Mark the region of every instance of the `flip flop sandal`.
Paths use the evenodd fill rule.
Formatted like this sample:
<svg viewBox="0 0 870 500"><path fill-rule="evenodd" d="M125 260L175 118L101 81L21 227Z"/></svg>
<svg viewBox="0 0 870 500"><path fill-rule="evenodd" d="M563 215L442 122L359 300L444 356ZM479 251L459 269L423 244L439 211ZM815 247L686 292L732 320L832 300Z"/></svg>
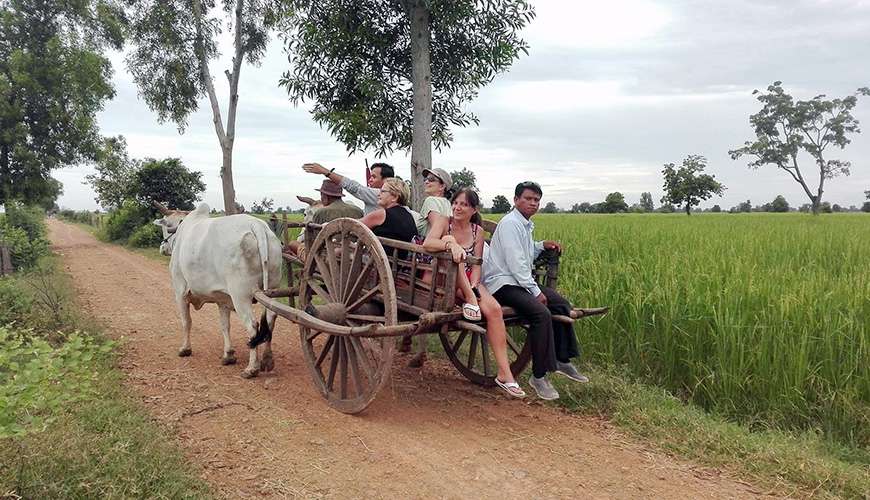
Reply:
<svg viewBox="0 0 870 500"><path fill-rule="evenodd" d="M526 393L522 390L518 383L514 382L503 382L496 378L494 379L495 383L502 389L510 396L516 398L522 398L526 397Z"/></svg>
<svg viewBox="0 0 870 500"><path fill-rule="evenodd" d="M464 303L462 309L462 314L465 319L470 321L477 322L481 320L481 314L480 307L469 303Z"/></svg>

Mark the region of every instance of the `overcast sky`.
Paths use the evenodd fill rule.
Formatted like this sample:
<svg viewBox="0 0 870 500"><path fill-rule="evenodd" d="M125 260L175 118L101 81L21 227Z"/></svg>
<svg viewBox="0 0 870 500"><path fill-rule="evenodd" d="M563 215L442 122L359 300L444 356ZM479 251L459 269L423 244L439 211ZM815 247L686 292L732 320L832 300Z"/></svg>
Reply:
<svg viewBox="0 0 870 500"><path fill-rule="evenodd" d="M538 15L524 33L532 50L482 91L470 108L480 119L480 126L456 130L451 149L433 153L433 165L451 171L466 167L474 171L486 206L496 194L511 196L515 183L532 178L543 185L544 199L566 209L576 202L599 202L611 191L621 191L629 204L637 202L641 192L650 191L657 205L662 193L661 164L678 163L690 153L708 157L708 171L728 187L723 197L709 200L727 208L747 199L761 205L782 193L794 207L808 201L799 186L784 172L771 167L751 171L742 160L732 161L726 152L754 137L747 118L761 107L750 93L779 79L794 96L806 99L820 93L841 98L870 83L870 0L698 0L676 1L628 0L593 1L533 0ZM277 206L300 206L294 195L313 195L322 178L301 171L302 163L316 161L362 181L365 157L374 162L374 153L348 156L344 147L311 120L307 107L294 108L276 81L288 67L281 43L273 41L263 66L242 68L234 166L237 200L246 206L263 197L274 198ZM203 201L221 209L220 152L206 99L182 136L171 123L161 124L140 98L119 54L113 54L117 95L99 116L103 135L125 135L131 157L180 157L191 170L201 171L207 186ZM846 206L861 205L870 186L870 99L866 98L852 112L866 128L845 151L829 151L827 157L851 160L852 176L828 181L824 199ZM82 181L91 168L78 167L55 171L54 175L65 184L60 206L78 209L96 209L93 192ZM230 45L225 40L222 59L212 64L212 75L220 75L229 65ZM398 153L385 159L407 177L409 157ZM226 78L215 78L225 120Z"/></svg>

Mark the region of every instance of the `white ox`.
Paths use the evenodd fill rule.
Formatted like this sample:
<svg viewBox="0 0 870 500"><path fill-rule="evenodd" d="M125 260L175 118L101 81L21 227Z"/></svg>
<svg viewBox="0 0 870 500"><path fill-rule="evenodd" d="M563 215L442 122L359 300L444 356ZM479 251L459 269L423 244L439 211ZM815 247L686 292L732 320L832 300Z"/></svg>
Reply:
<svg viewBox="0 0 870 500"><path fill-rule="evenodd" d="M190 336L191 320L189 305L198 310L206 303L215 303L219 307L221 328L224 344L222 365L234 364L237 360L229 338L230 312L235 310L248 333L249 363L241 375L246 378L255 377L260 370L269 371L274 367L271 349L271 336L277 316L266 309L257 323L252 306L254 292L259 289L275 288L279 286L282 270L282 250L280 242L264 221L245 214L214 218L209 217L209 206L203 203L192 212L171 210L155 202L165 217L153 222L162 227L164 239L160 247L161 254L171 255L170 266L171 278L182 326L183 341L178 356L191 356ZM258 353L260 343L264 344L262 356Z"/></svg>

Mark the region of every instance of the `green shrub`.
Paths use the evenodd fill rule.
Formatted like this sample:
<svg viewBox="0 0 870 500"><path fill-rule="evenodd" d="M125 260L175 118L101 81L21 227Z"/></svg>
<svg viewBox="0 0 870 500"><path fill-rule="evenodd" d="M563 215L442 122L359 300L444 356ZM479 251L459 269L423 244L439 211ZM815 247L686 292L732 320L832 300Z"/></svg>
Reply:
<svg viewBox="0 0 870 500"><path fill-rule="evenodd" d="M162 241L163 237L162 230L156 225L150 222L141 226L133 232L133 234L129 237L128 244L132 246L141 248L152 247L158 247Z"/></svg>
<svg viewBox="0 0 870 500"><path fill-rule="evenodd" d="M45 213L41 208L34 206L26 206L16 203L6 203L6 221L8 226L21 229L25 232L30 241L45 237L46 233L46 229L44 221Z"/></svg>
<svg viewBox="0 0 870 500"><path fill-rule="evenodd" d="M0 239L10 250L13 266L18 270L30 268L34 266L41 257L47 254L49 246L47 240L40 236L34 239L28 238L28 234L23 228L13 227L8 223L4 225L0 225Z"/></svg>
<svg viewBox="0 0 870 500"><path fill-rule="evenodd" d="M31 296L27 293L23 293L21 289L12 278L0 278L0 325L8 324L13 322L22 325L27 323L30 316L30 312L33 306L33 301Z"/></svg>
<svg viewBox="0 0 870 500"><path fill-rule="evenodd" d="M4 409L0 414L0 440L40 432L75 402L91 393L94 374L91 368L96 356L107 354L111 349L112 343L98 343L94 340L76 333L70 335L62 345L55 347L27 330L13 330L7 327L0 327L0 408Z"/></svg>
<svg viewBox="0 0 870 500"><path fill-rule="evenodd" d="M132 201L126 201L121 208L112 212L106 221L102 231L101 237L109 241L121 241L126 242L131 235L141 226L147 223L151 222L151 212L149 208Z"/></svg>

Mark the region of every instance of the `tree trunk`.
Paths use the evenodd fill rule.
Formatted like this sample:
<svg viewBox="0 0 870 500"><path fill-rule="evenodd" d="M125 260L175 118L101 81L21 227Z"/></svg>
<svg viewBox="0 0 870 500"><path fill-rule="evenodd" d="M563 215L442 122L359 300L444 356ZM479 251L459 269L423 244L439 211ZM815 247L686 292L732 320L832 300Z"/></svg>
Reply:
<svg viewBox="0 0 870 500"><path fill-rule="evenodd" d="M222 189L223 193L224 209L226 215L236 214L235 195L232 170L232 145L228 149L222 145L223 161L221 171Z"/></svg>
<svg viewBox="0 0 870 500"><path fill-rule="evenodd" d="M685 210L688 217L689 216L691 215L691 206L688 202L685 206Z"/></svg>
<svg viewBox="0 0 870 500"><path fill-rule="evenodd" d="M429 12L424 0L411 0L409 4L410 30L410 39L412 71L413 112L411 162L411 179L412 205L414 209L420 209L424 196L424 188L422 178L422 169L431 168L432 116L432 90L431 85Z"/></svg>

